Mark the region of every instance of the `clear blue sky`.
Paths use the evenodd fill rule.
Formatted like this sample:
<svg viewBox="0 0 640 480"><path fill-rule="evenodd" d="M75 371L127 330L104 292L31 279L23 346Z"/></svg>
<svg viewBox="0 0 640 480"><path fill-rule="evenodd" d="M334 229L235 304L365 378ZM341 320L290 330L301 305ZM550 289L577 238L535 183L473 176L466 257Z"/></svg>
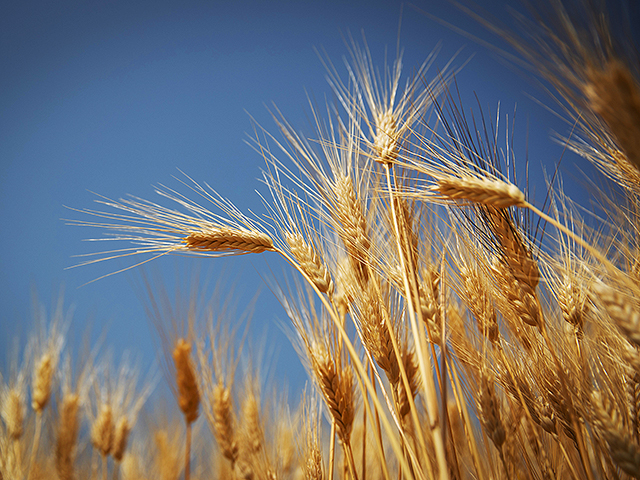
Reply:
<svg viewBox="0 0 640 480"><path fill-rule="evenodd" d="M313 48L323 48L338 67L346 50L343 38L349 31L357 38L363 29L374 57L382 65L385 45L394 53L401 9L400 2L350 1L214 1L210 2L70 1L5 2L0 17L0 240L0 364L4 363L11 337L30 328L32 287L49 308L63 286L67 305L76 305L72 329L77 340L88 322L97 330L108 324L107 343L118 353L124 349L138 351L150 362L155 355L143 306L132 287L134 274L118 274L79 288L87 282L132 262L109 262L65 271L78 261L72 255L97 251L101 247L81 240L101 236L104 232L65 225L61 218L84 218L63 207L92 208L94 197L89 190L116 199L129 193L155 201L152 184L181 187L172 177L180 169L199 182L208 182L223 196L232 199L241 210L263 211L256 193L263 159L242 141L252 129L248 112L273 133L276 129L265 106L274 102L292 123L309 133L307 93L321 103L330 93L323 68ZM556 161L563 150L548 139L552 128L566 133L567 129L524 93L549 101L532 83L482 47L444 27L405 4L400 38L406 73L419 65L440 40L443 46L432 74L463 46L457 65L474 55L457 79L468 107L475 107L474 90L483 105L494 111L498 100L509 114L518 103L517 138L518 157L524 161L527 133L532 171ZM160 259L151 268L170 283L175 271L189 272L198 267L215 282L220 272L233 280L242 306L262 287L253 322L253 338L268 338L277 351L276 373L288 376L295 389L303 383L305 373L276 323L286 315L260 277L286 268L274 258L263 255L222 260L178 257ZM418 6L491 42L500 42L442 0L417 0ZM509 21L503 2L483 0L477 2L503 21Z"/></svg>

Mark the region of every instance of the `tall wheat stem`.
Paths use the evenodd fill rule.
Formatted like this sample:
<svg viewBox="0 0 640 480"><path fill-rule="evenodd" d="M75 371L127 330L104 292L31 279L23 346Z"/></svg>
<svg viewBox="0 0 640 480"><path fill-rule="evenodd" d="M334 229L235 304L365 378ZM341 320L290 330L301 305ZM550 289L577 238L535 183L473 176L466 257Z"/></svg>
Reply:
<svg viewBox="0 0 640 480"><path fill-rule="evenodd" d="M36 414L35 430L31 453L30 457L28 474L28 478L31 479L33 474L33 469L34 467L41 434L42 422L42 410L38 410Z"/></svg>
<svg viewBox="0 0 640 480"><path fill-rule="evenodd" d="M385 162L384 167L388 186L394 226L402 272L407 301L407 308L414 337L419 340L416 344L421 375L426 386L427 400L427 412L429 416L430 427L436 452L436 457L441 480L448 480L448 471L442 433L437 421L438 407L438 402L431 372L430 360L425 353L427 349L424 340L424 336L419 334L412 298L419 298L414 284L412 289L407 274L402 245L400 243L401 239L393 195L393 183L391 177L391 165ZM411 393L407 395L411 404L411 410L415 423L419 425ZM404 368L400 368L407 393L411 391ZM394 349L396 348L394 340Z"/></svg>
<svg viewBox="0 0 640 480"><path fill-rule="evenodd" d="M191 423L187 422L186 427L186 435L185 458L185 480L190 480L190 458L192 426Z"/></svg>
<svg viewBox="0 0 640 480"><path fill-rule="evenodd" d="M333 480L334 471L335 453L335 448L336 426L336 421L332 417L331 426L330 442L329 465L329 480Z"/></svg>

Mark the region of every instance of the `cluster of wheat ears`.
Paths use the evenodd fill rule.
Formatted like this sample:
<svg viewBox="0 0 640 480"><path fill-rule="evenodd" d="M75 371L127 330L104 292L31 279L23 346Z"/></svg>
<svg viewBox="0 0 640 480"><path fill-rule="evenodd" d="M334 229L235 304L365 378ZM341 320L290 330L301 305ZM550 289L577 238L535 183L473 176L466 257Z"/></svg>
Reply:
<svg viewBox="0 0 640 480"><path fill-rule="evenodd" d="M254 370L237 375L240 352L234 349L233 328L213 321L188 320L163 337L170 382L183 418L171 424L168 413L159 413L147 428L133 428L154 380L142 381L124 362L118 370L88 352L79 368L61 351L65 332L62 312L28 349L28 360L0 383L0 479L79 478L167 479L190 478L272 479L284 478L479 479L500 478L563 479L640 478L640 78L637 56L610 31L606 15L584 1L581 10L565 9L560 2L551 2L553 14L525 27L536 33L528 39L506 31L499 31L519 53L521 63L537 71L552 89L572 132L560 142L601 169L603 188L589 209L566 197L557 173L549 180L544 203L536 206L516 174L514 145L500 145L498 128L466 115L455 93L455 70L443 70L429 79L430 56L409 80L402 80L400 57L380 75L368 50L351 41L344 76L326 61L334 100L324 117L314 108L316 135L312 140L296 132L278 111L273 115L281 134L273 136L257 127L253 146L265 159L266 215L248 217L208 187L184 180L200 202L161 186L157 193L178 205L173 209L134 197L117 201L102 198L103 210L81 210L103 219L72 224L108 228L115 240L131 241L134 247L104 254L98 260L122 255L188 253L206 256L257 254L282 256L301 279L279 296L292 325L291 336L314 384L295 408L261 394ZM160 317L173 317L154 303L150 310Z"/></svg>

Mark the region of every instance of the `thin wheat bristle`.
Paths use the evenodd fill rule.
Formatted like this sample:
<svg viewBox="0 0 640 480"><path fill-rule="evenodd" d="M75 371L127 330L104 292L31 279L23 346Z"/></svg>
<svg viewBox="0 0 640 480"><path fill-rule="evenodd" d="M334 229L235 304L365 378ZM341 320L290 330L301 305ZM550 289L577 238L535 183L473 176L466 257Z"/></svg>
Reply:
<svg viewBox="0 0 640 480"><path fill-rule="evenodd" d="M316 252L312 245L308 244L300 234L291 234L289 233L285 235L285 239L291 250L292 254L303 270L309 277L321 293L333 294L334 286L330 273L322 261L321 257Z"/></svg>
<svg viewBox="0 0 640 480"><path fill-rule="evenodd" d="M75 476L74 460L80 425L79 413L80 405L80 399L78 395L74 393L69 393L64 395L61 403L59 407L59 413L57 434L55 452L55 463L58 476L61 480L73 480Z"/></svg>
<svg viewBox="0 0 640 480"><path fill-rule="evenodd" d="M121 462L123 458L127 445L130 432L131 432L131 425L126 416L121 416L118 420L115 427L112 454L113 457L116 462Z"/></svg>
<svg viewBox="0 0 640 480"><path fill-rule="evenodd" d="M93 423L91 430L91 442L95 449L103 456L109 455L113 447L114 433L115 426L113 416L113 410L109 404L103 404L101 407L99 412Z"/></svg>
<svg viewBox="0 0 640 480"><path fill-rule="evenodd" d="M35 372L32 390L32 407L37 412L42 412L46 406L50 398L52 385L52 381L55 367L53 363L53 360L50 354L44 354L37 363L35 368Z"/></svg>
<svg viewBox="0 0 640 480"><path fill-rule="evenodd" d="M525 205L525 196L515 185L499 180L495 180L467 177L445 177L437 179L435 190L444 197L454 200L459 200L488 205L500 209L507 208L513 206L521 206Z"/></svg>
<svg viewBox="0 0 640 480"><path fill-rule="evenodd" d="M187 423L191 423L195 421L199 415L200 395L196 377L196 373L191 356L191 344L181 337L176 343L173 353L173 357L176 370L176 382L178 390L178 404L184 415Z"/></svg>
<svg viewBox="0 0 640 480"><path fill-rule="evenodd" d="M221 383L214 385L212 404L214 423L214 435L224 457L228 459L232 464L235 463L238 457L238 446L235 437L235 433L233 417L232 401L230 389L226 387Z"/></svg>
<svg viewBox="0 0 640 480"><path fill-rule="evenodd" d="M190 233L183 241L187 248L192 250L218 252L231 251L238 251L252 253L261 253L265 251L273 251L274 247L272 239L267 235L262 232L219 227Z"/></svg>
<svg viewBox="0 0 640 480"><path fill-rule="evenodd" d="M592 68L588 70L589 81L584 85L584 92L591 108L603 119L631 162L640 170L640 86L629 69L621 61L613 59L607 62L602 69Z"/></svg>

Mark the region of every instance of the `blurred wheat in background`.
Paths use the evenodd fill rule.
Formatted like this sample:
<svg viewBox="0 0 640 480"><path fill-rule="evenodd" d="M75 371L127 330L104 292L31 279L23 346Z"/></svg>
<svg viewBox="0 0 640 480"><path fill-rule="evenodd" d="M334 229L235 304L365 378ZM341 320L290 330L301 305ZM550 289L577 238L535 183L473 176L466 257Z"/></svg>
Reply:
<svg viewBox="0 0 640 480"><path fill-rule="evenodd" d="M570 199L558 169L532 195L525 146L514 144L509 119L468 110L462 103L455 76L470 74L452 61L436 72L431 52L423 64L404 72L400 49L388 64L375 65L365 40L347 39L345 69L336 68L329 55L321 54L331 91L325 106L311 105L316 136L303 135L274 107L274 130L256 124L250 144L264 158L264 214L245 213L206 184L182 175L182 191L158 186L161 204L133 197L117 200L100 197L98 209L79 209L70 224L106 229L108 239L126 243L86 263L131 256L131 266L166 254L279 256L291 267L291 281L270 284L289 320L285 328L307 370L311 384L293 402L277 382L264 388L262 358L245 345L246 328L225 303L213 305L195 295L178 305L147 282L147 310L159 334L165 379L175 396L165 408L145 404L159 378L152 372L141 381L139 367L127 356L118 362L95 347L75 356L65 344L70 320L62 305L34 331L23 358L14 360L0 382L0 479L75 478L170 479L494 479L498 478L567 479L640 478L640 68L632 41L594 1L553 1L538 15L516 16L520 31L503 28L464 6L459 7L505 39L517 54L508 57L549 89L549 106L568 121L569 129L554 139L600 169L600 189L589 206Z"/></svg>

